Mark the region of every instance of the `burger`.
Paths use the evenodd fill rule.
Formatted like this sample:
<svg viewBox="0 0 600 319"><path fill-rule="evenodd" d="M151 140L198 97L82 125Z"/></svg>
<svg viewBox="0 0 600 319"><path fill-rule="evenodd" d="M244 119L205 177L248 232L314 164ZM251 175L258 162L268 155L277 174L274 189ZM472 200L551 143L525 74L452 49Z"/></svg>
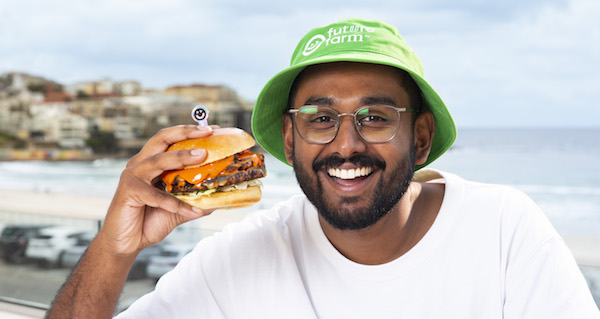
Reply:
<svg viewBox="0 0 600 319"><path fill-rule="evenodd" d="M255 145L254 139L246 132L237 128L219 128L213 130L212 135L204 138L184 140L171 145L166 151L201 149L207 149L207 158L200 164L184 167L183 169L164 172L161 177L166 191L177 198L195 207L204 209L221 208L236 208L249 206L259 201L262 195L261 188L261 182L257 179L266 176L266 172L263 155L254 153L249 150Z"/></svg>

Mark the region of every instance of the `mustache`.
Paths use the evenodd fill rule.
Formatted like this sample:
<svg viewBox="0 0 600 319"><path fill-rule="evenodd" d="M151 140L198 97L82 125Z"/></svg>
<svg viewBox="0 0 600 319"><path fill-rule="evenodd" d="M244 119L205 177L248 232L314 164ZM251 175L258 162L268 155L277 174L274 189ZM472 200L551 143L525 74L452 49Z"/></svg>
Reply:
<svg viewBox="0 0 600 319"><path fill-rule="evenodd" d="M335 155L320 159L314 162L312 166L313 170L316 172L324 168L334 168L338 167L347 162L355 165L365 167L369 166L382 169L385 169L386 165L384 161L364 154L359 154L351 156L350 158L344 158L340 156Z"/></svg>

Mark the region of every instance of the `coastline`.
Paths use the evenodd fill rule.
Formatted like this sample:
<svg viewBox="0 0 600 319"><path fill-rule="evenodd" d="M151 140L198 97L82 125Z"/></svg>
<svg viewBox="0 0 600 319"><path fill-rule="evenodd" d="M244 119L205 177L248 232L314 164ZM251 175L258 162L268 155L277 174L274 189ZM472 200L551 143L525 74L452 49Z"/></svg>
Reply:
<svg viewBox="0 0 600 319"><path fill-rule="evenodd" d="M75 218L88 219L103 219L110 203L110 199L97 197L38 191L6 190L0 190L0 211L8 212L34 214Z"/></svg>
<svg viewBox="0 0 600 319"><path fill-rule="evenodd" d="M76 194L55 193L40 191L0 190L0 225L13 222L30 222L47 223L66 222L70 224L89 225L96 227L105 216L111 202L110 198L87 196ZM194 222L195 228L200 228L212 231L218 231L230 223L240 221L248 214L248 210L219 210ZM30 215L29 217L23 215Z"/></svg>
<svg viewBox="0 0 600 319"><path fill-rule="evenodd" d="M119 153L111 154L97 154L84 150L56 150L52 149L46 150L28 149L24 150L6 149L0 149L0 162L16 162L20 161L25 162L46 161L51 162L92 162L96 160L106 159L121 160L126 160L132 157L134 154L123 154Z"/></svg>
<svg viewBox="0 0 600 319"><path fill-rule="evenodd" d="M583 265L595 266L600 267L600 236L597 237L591 236L561 235L566 244L569 248L574 256L578 264Z"/></svg>
<svg viewBox="0 0 600 319"><path fill-rule="evenodd" d="M106 198L67 194L43 192L8 190L0 190L0 212L18 215L27 214L33 214L41 216L79 219L95 223L103 219L112 199ZM580 265L600 266L600 236L590 236L582 235L560 234ZM240 221L248 214L248 210L219 210L194 222L194 226L202 229L219 230L230 223ZM0 224L5 224L6 220L0 220Z"/></svg>

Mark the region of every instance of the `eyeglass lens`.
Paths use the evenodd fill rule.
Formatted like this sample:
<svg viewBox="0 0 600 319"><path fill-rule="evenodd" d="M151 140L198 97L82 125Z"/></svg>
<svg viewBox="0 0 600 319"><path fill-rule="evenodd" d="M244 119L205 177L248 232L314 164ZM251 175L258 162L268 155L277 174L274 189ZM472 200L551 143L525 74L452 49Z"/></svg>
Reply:
<svg viewBox="0 0 600 319"><path fill-rule="evenodd" d="M384 106L370 106L362 107L352 114L346 113L341 114L334 110L328 107L318 106L306 106L302 107L294 114L297 127L300 134L305 140L315 143L327 143L334 139L337 133L342 116L350 116L354 117L355 127L364 140L368 142L384 142L392 138L397 131L400 123L398 109L392 106L382 105Z"/></svg>

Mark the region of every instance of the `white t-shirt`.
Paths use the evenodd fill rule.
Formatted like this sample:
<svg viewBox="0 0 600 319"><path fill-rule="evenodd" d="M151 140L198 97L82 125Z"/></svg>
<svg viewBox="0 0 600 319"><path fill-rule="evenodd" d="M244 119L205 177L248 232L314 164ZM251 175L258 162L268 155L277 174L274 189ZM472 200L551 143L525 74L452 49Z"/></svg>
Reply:
<svg viewBox="0 0 600 319"><path fill-rule="evenodd" d="M527 196L509 187L467 182L452 174L441 173L446 186L442 206L434 223L422 240L404 255L386 264L372 266L355 263L342 256L327 239L320 226L316 209L304 196L296 196L270 210L254 213L241 222L227 226L222 232L204 240L170 272L159 281L154 291L142 297L118 318L462 318L546 318L600 318L600 314L572 255L544 215Z"/></svg>

